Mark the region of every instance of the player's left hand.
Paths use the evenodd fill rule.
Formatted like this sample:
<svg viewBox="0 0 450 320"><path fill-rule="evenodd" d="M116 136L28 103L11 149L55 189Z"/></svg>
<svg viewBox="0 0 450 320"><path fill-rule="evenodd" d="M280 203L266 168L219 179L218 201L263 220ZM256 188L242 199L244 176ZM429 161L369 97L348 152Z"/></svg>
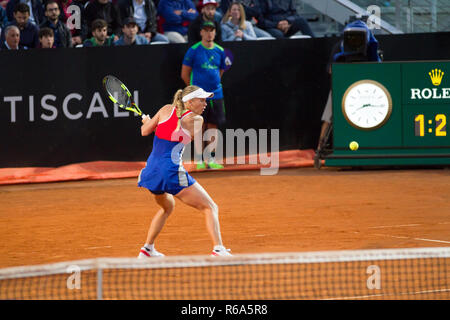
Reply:
<svg viewBox="0 0 450 320"><path fill-rule="evenodd" d="M142 119L142 123L144 124L151 119L149 116L150 115L145 115Z"/></svg>

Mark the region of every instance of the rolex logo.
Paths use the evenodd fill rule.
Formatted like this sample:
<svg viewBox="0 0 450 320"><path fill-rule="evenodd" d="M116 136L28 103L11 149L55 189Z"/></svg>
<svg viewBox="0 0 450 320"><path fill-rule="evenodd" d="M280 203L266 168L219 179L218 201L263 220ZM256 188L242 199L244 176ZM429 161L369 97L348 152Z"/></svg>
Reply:
<svg viewBox="0 0 450 320"><path fill-rule="evenodd" d="M442 79L444 75L444 71L443 73L440 69L434 69L429 72L429 75L431 79L433 85L435 86L439 86L441 83Z"/></svg>

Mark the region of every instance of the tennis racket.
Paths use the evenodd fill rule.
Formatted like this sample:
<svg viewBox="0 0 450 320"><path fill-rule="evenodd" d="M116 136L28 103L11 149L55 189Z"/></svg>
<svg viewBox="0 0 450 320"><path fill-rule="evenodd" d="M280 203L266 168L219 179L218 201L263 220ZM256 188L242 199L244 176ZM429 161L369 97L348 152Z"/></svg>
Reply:
<svg viewBox="0 0 450 320"><path fill-rule="evenodd" d="M103 78L103 85L111 101L112 101L116 104L121 108L135 113L141 116L143 118L148 116L144 114L133 100L132 95L126 86L116 77L111 75L108 75Z"/></svg>

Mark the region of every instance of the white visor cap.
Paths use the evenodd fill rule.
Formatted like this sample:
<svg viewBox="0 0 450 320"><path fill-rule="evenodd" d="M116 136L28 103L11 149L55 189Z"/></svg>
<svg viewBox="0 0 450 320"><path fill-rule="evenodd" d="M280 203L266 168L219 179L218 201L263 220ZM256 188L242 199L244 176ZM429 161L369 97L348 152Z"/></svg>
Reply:
<svg viewBox="0 0 450 320"><path fill-rule="evenodd" d="M200 88L188 94L181 99L183 100L181 101L186 102L194 98L210 98L214 96L214 93L204 91L202 88Z"/></svg>

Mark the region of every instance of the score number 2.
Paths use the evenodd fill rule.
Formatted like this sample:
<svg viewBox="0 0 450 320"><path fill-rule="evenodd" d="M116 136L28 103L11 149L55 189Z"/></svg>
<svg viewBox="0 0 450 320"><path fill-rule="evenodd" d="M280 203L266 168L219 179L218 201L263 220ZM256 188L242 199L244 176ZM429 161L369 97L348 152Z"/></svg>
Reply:
<svg viewBox="0 0 450 320"><path fill-rule="evenodd" d="M446 128L446 116L443 114L437 114L435 117L435 136L445 136L447 135ZM415 136L418 136L423 137L425 134L425 118L423 114L420 114L415 116L414 120L415 124ZM430 127L427 131L431 134L432 130ZM428 124L432 124L432 120L428 120Z"/></svg>

